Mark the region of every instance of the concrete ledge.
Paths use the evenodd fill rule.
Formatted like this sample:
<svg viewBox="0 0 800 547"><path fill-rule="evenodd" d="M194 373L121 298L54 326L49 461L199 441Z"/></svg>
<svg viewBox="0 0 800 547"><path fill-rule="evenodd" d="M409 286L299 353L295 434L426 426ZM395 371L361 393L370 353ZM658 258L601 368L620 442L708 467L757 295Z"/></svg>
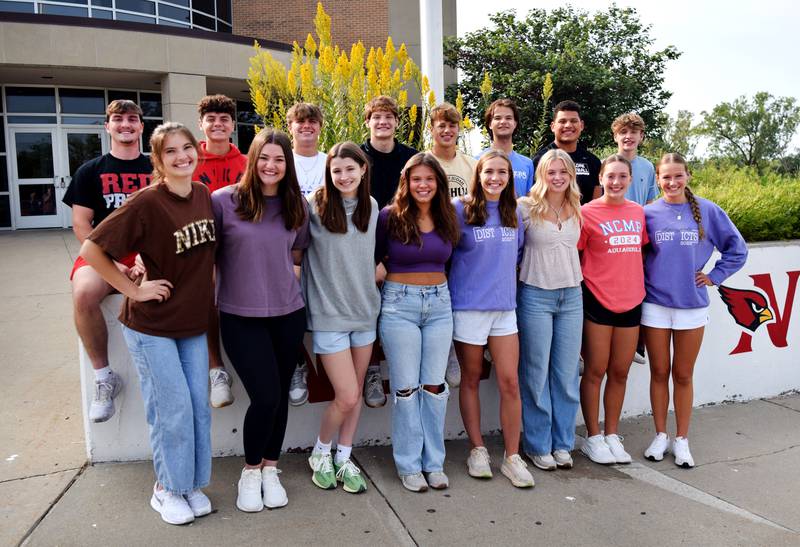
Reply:
<svg viewBox="0 0 800 547"><path fill-rule="evenodd" d="M800 369L797 365L796 352L800 344L800 327L789 328L793 319L794 297L800 275L800 242L784 245L751 247L748 263L743 270L724 283L726 287L760 292L767 299L774 319L750 331L737 325L715 289L710 290L710 321L695 371L695 405L704 405L727 401L768 397L800 388ZM118 295L106 299L103 308L109 329L111 365L125 380L125 388L117 400L117 414L104 424L90 424L86 418L93 382L91 367L82 348L80 352L84 420L88 457L94 462L135 460L151 457L138 380L132 365L116 318L122 298ZM212 411L212 441L214 456L242 454L241 426L248 399L233 368L228 365L228 370L234 378L233 390L237 401L232 406ZM309 448L314 442L325 403L309 403L300 407L290 407L284 450ZM391 402L381 409L364 408L356 441L357 445L388 444L391 439ZM648 365L633 364L630 372L623 416L635 416L650 412ZM493 374L480 385L484 432L496 431L499 427L496 383ZM445 433L448 439L463 437L463 428L458 407L457 393L454 389L449 402ZM311 356L310 337L306 336L306 346ZM731 352L749 347L749 351Z"/></svg>

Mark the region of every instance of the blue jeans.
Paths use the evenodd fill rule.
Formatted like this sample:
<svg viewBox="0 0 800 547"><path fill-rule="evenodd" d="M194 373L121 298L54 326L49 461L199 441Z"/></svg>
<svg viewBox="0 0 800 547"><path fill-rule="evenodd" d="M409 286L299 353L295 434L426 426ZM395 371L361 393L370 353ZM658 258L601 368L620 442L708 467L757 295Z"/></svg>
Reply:
<svg viewBox="0 0 800 547"><path fill-rule="evenodd" d="M208 355L205 334L192 337L176 339L149 335L123 326L123 334L139 377L149 430L155 473L158 481L166 490L178 494L188 494L191 490L209 485L211 470L211 419L208 398Z"/></svg>
<svg viewBox="0 0 800 547"><path fill-rule="evenodd" d="M443 471L445 457L444 436L445 418L449 391L445 381L445 373L453 331L450 294L446 283L433 286L407 285L386 280L382 290L382 305L379 321L379 329L383 350L389 366L390 385L393 392L392 431L393 456L399 475ZM423 389L423 385L444 386L442 393L433 393Z"/></svg>
<svg viewBox="0 0 800 547"><path fill-rule="evenodd" d="M532 455L545 455L557 450L572 450L574 446L575 430L575 420L579 407L579 358L582 338L583 310L581 287L546 290L520 282L518 290L517 312L520 341L520 356L519 379L523 409L523 447L525 452Z"/></svg>

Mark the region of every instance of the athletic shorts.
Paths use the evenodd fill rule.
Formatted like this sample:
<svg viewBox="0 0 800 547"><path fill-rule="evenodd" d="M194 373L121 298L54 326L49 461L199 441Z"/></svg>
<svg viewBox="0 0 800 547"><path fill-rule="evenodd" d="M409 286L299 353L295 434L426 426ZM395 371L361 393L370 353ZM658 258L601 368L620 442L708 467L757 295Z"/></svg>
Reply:
<svg viewBox="0 0 800 547"><path fill-rule="evenodd" d="M708 307L683 309L666 307L654 303L644 302L642 306L641 324L648 327L665 329L680 330L690 330L705 326L709 322Z"/></svg>
<svg viewBox="0 0 800 547"><path fill-rule="evenodd" d="M582 283L584 318L598 324L615 327L625 328L630 327L639 327L642 314L642 305L640 304L630 310L619 313L614 312L604 307L596 298L591 291Z"/></svg>
<svg viewBox="0 0 800 547"><path fill-rule="evenodd" d="M469 344L482 346L486 344L489 337L510 335L518 333L515 310L499 311L478 311L466 310L453 312L454 340Z"/></svg>
<svg viewBox="0 0 800 547"><path fill-rule="evenodd" d="M74 264L72 270L70 274L70 281L72 281L74 275L77 270L82 267L90 265L79 255ZM133 267L136 257L138 253L133 253L122 258L119 262L129 268Z"/></svg>
<svg viewBox="0 0 800 547"><path fill-rule="evenodd" d="M312 339L314 352L319 355L331 354L340 352L355 347L362 347L373 343L376 339L376 330L369 331L312 331Z"/></svg>

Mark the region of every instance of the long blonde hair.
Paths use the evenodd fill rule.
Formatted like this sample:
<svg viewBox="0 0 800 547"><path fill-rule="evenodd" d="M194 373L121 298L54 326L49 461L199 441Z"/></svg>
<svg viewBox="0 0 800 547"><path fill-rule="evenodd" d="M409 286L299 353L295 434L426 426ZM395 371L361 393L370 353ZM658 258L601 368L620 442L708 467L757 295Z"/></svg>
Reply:
<svg viewBox="0 0 800 547"><path fill-rule="evenodd" d="M546 173L552 163L557 160L561 160L566 168L570 180L565 195L565 199L578 219L579 224L581 220L580 203L581 194L577 183L575 163L567 153L559 149L552 149L545 153L538 163L535 174L535 183L531 188L527 196L521 198L520 203L529 209L529 216L534 223L541 223L549 208L545 197L549 187L546 181Z"/></svg>

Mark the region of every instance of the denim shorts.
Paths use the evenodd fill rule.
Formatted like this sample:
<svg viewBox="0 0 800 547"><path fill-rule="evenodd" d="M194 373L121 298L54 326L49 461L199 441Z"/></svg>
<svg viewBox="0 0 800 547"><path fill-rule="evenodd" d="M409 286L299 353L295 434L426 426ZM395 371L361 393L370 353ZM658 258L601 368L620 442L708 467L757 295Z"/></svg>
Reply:
<svg viewBox="0 0 800 547"><path fill-rule="evenodd" d="M485 345L489 337L510 335L518 333L516 310L496 311L458 310L453 312L454 335L453 340L473 345Z"/></svg>
<svg viewBox="0 0 800 547"><path fill-rule="evenodd" d="M376 339L376 330L368 331L312 331L313 350L317 354L331 354L340 352L355 347L359 347L366 346L373 343Z"/></svg>
<svg viewBox="0 0 800 547"><path fill-rule="evenodd" d="M644 302L642 308L641 324L648 327L664 329L681 330L691 330L705 326L709 322L708 307L681 309L667 307L652 303Z"/></svg>

